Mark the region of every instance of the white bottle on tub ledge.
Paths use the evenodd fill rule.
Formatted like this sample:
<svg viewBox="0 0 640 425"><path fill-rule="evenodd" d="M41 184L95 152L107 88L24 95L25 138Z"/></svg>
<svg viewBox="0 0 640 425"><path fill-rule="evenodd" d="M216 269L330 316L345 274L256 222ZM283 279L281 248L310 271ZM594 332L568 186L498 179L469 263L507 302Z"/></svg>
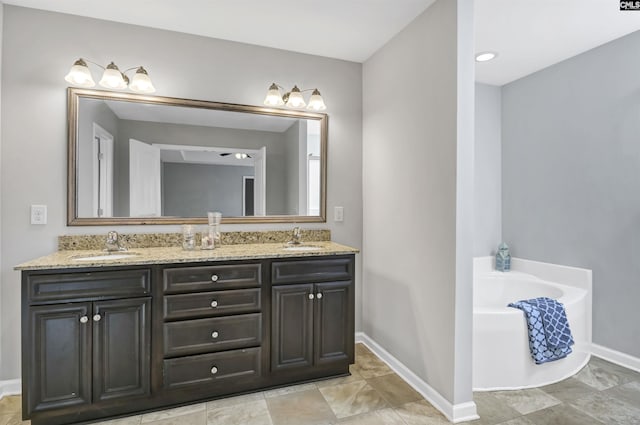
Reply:
<svg viewBox="0 0 640 425"><path fill-rule="evenodd" d="M496 255L496 259L495 266L497 271L506 272L510 270L511 262L511 256L509 252L509 248L506 243L502 242L499 246Z"/></svg>

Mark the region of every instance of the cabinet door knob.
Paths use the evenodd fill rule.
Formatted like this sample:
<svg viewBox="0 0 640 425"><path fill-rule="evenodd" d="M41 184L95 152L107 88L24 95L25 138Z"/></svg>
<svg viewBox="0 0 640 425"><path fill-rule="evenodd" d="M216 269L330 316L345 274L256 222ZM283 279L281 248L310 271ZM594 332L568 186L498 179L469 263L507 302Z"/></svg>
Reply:
<svg viewBox="0 0 640 425"><path fill-rule="evenodd" d="M323 296L323 294L321 293L317 293L316 297L319 299L321 299Z"/></svg>
<svg viewBox="0 0 640 425"><path fill-rule="evenodd" d="M217 367L213 366L210 371L212 375L213 374L214 375L218 373L218 371Z"/></svg>
<svg viewBox="0 0 640 425"><path fill-rule="evenodd" d="M312 300L314 299L314 294L310 293L308 296L309 299Z"/></svg>
<svg viewBox="0 0 640 425"><path fill-rule="evenodd" d="M215 300L211 301L211 304L210 304L212 308L216 308L218 306L218 302Z"/></svg>
<svg viewBox="0 0 640 425"><path fill-rule="evenodd" d="M85 314L84 316L80 317L79 321L82 323L87 323L89 319L88 318Z"/></svg>
<svg viewBox="0 0 640 425"><path fill-rule="evenodd" d="M211 337L214 339L218 338L219 334L217 331L213 331L215 332L212 332Z"/></svg>
<svg viewBox="0 0 640 425"><path fill-rule="evenodd" d="M101 320L101 316L100 314L96 314L93 316L93 320L96 322L99 322Z"/></svg>
<svg viewBox="0 0 640 425"><path fill-rule="evenodd" d="M211 276L211 280L214 282L217 282L219 278L218 275L214 274Z"/></svg>

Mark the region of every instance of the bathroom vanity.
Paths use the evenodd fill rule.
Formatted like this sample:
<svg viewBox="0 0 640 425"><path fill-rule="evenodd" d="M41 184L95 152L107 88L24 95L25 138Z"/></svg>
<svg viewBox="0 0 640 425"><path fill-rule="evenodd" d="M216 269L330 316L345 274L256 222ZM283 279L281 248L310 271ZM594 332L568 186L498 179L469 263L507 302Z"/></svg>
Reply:
<svg viewBox="0 0 640 425"><path fill-rule="evenodd" d="M354 255L357 250L330 242L320 242L313 251L286 251L281 244L236 245L209 251L183 251L178 248L145 248L126 258L93 260L81 251L63 251L17 266L22 272L22 351L23 417L35 424L66 424L140 412L301 382L349 374L349 364L354 363Z"/></svg>

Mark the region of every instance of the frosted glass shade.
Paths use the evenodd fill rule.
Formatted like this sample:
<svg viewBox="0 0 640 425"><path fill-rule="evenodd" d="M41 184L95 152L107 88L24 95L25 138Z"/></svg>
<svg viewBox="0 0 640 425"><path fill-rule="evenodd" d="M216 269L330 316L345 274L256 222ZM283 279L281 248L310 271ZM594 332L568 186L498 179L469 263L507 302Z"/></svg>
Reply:
<svg viewBox="0 0 640 425"><path fill-rule="evenodd" d="M277 85L274 83L269 87L268 92L264 101L264 104L268 106L280 106L285 104L280 93Z"/></svg>
<svg viewBox="0 0 640 425"><path fill-rule="evenodd" d="M325 110L326 106L320 93L317 89L314 89L308 103L307 109L316 111Z"/></svg>
<svg viewBox="0 0 640 425"><path fill-rule="evenodd" d="M147 71L143 67L139 67L132 79L131 83L129 87L132 91L142 93L152 93L156 91L149 77Z"/></svg>
<svg viewBox="0 0 640 425"><path fill-rule="evenodd" d="M99 83L101 86L112 89L123 89L127 87L127 84L124 79L122 74L116 65L112 61L106 68L101 79Z"/></svg>
<svg viewBox="0 0 640 425"><path fill-rule="evenodd" d="M95 83L91 75L87 65L83 59L78 59L71 68L69 72L65 77L65 80L69 83L73 85L82 87L87 88L95 86Z"/></svg>
<svg viewBox="0 0 640 425"><path fill-rule="evenodd" d="M294 87L289 94L288 99L286 103L286 106L294 108L301 108L305 107L306 104L302 95L298 87L294 85Z"/></svg>

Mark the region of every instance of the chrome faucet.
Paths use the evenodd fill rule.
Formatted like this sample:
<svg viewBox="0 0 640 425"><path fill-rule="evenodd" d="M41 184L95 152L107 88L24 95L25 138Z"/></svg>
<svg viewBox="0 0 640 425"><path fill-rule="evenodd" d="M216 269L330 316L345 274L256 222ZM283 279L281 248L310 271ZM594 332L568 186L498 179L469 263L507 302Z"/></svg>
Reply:
<svg viewBox="0 0 640 425"><path fill-rule="evenodd" d="M301 244L301 231L300 227L297 226L293 228L292 236L292 240L288 243L290 244L297 245Z"/></svg>
<svg viewBox="0 0 640 425"><path fill-rule="evenodd" d="M110 252L126 251L126 248L120 245L119 236L116 231L109 231L106 238L105 245L105 251Z"/></svg>

